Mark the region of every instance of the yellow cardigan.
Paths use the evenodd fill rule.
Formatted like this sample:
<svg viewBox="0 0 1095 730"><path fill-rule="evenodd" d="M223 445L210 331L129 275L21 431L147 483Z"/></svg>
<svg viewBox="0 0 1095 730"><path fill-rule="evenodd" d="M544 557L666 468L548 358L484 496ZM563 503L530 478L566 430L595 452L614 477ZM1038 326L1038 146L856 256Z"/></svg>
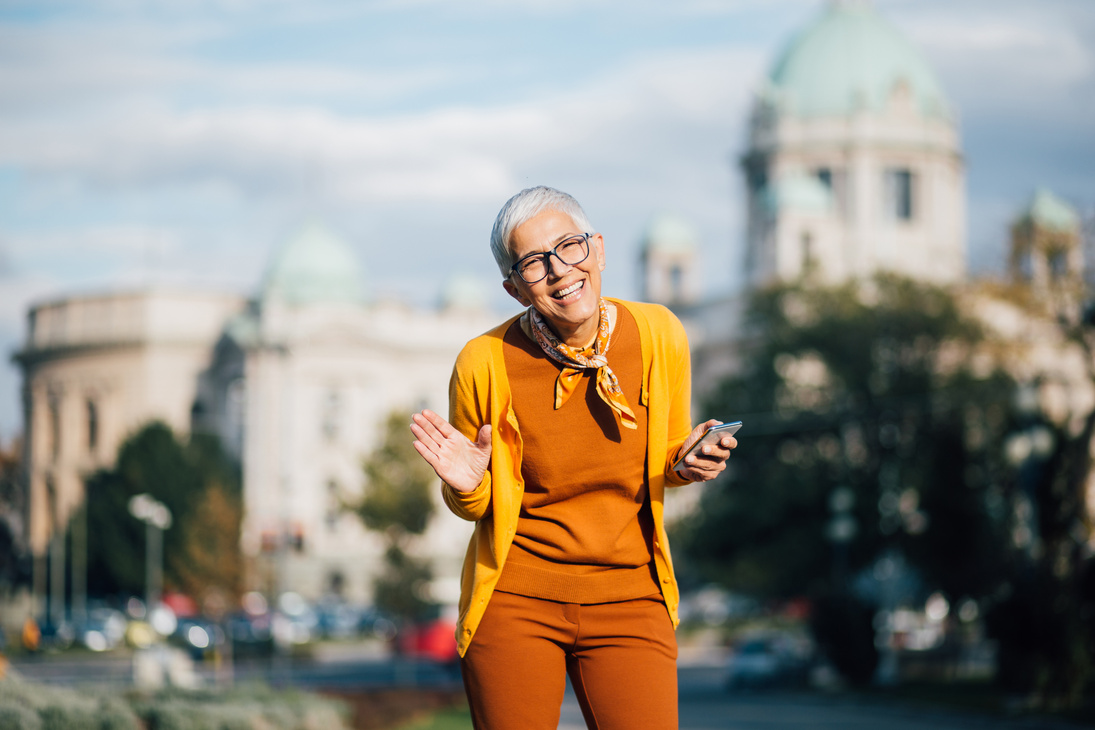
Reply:
<svg viewBox="0 0 1095 730"><path fill-rule="evenodd" d="M461 657L466 652L500 576L517 527L524 486L521 471L523 441L513 408L503 353L503 336L517 316L469 342L457 358L450 384L450 424L474 441L482 424L492 423L492 458L480 486L466 494L442 484L443 500L457 516L476 523L463 566L456 638ZM688 483L669 468L670 460L691 431L690 405L691 391L690 355L685 331L678 318L662 305L609 300L627 309L637 321L643 362L642 404L647 407L648 423L646 480L655 528L653 553L661 591L674 626L678 624L679 593L673 571L663 516L664 488Z"/></svg>

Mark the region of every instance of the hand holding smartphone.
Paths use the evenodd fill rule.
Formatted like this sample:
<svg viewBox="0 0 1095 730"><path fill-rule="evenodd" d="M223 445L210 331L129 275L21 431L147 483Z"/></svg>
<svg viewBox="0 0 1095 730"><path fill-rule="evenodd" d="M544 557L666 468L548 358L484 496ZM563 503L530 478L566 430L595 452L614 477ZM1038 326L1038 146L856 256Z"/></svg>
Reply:
<svg viewBox="0 0 1095 730"><path fill-rule="evenodd" d="M690 455L702 453L700 450L706 445L713 445L719 442L723 436L735 434L742 426L742 421L733 422L720 424L707 429L701 437L684 453L673 463L672 469L678 472L689 466L685 460Z"/></svg>

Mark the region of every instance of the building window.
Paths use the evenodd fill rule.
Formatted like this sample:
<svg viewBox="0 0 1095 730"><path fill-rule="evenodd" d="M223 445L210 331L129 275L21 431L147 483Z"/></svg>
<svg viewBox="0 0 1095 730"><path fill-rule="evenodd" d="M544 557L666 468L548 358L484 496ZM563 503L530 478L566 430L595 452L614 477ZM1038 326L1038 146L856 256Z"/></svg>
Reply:
<svg viewBox="0 0 1095 730"><path fill-rule="evenodd" d="M846 175L843 169L836 169L825 166L815 169L814 173L818 181L822 183L830 193L832 204L832 209L838 216L845 217L848 213L848 201Z"/></svg>
<svg viewBox="0 0 1095 730"><path fill-rule="evenodd" d="M818 262L815 247L814 239L812 233L808 231L804 231L801 235L801 249L802 273L807 274L815 270Z"/></svg>
<svg viewBox="0 0 1095 730"><path fill-rule="evenodd" d="M342 399L337 391L332 390L325 395L321 406L321 432L324 439L329 442L334 442L338 440L340 434L342 403Z"/></svg>
<svg viewBox="0 0 1095 730"><path fill-rule="evenodd" d="M896 221L911 221L914 217L914 202L913 198L914 176L908 168L895 168L886 170L884 179L885 211L888 219Z"/></svg>
<svg viewBox="0 0 1095 730"><path fill-rule="evenodd" d="M677 264L670 267L669 272L669 284L671 301L677 302L684 300L684 271L681 265Z"/></svg>
<svg viewBox="0 0 1095 730"><path fill-rule="evenodd" d="M335 531L343 509L343 505L337 480L331 479L326 483L327 491L327 508L325 518L326 525L329 531Z"/></svg>
<svg viewBox="0 0 1095 730"><path fill-rule="evenodd" d="M59 398L52 394L48 399L49 441L49 451L54 462L59 458L61 451L61 418Z"/></svg>
<svg viewBox="0 0 1095 730"><path fill-rule="evenodd" d="M301 553L305 552L306 546L305 529L300 523L293 522L288 538L288 543L290 548L297 553Z"/></svg>
<svg viewBox="0 0 1095 730"><path fill-rule="evenodd" d="M94 400L89 399L86 403L87 443L87 448L89 453L93 454L97 451L99 442L99 415L97 405Z"/></svg>
<svg viewBox="0 0 1095 730"><path fill-rule="evenodd" d="M1058 249L1047 252L1047 267L1050 278L1055 281L1059 281L1068 278L1069 273L1068 258L1067 252Z"/></svg>

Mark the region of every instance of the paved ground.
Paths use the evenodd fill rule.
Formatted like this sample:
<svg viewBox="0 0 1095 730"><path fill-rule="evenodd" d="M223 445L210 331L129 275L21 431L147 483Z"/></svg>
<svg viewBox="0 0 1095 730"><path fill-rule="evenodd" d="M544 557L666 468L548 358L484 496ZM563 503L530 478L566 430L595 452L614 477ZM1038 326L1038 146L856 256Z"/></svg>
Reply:
<svg viewBox="0 0 1095 730"><path fill-rule="evenodd" d="M1000 718L934 709L922 709L807 694L764 693L748 695L720 692L682 695L680 709L680 730L1004 730L1073 730L1082 726L1043 718ZM586 730L579 708L574 699L569 697L563 708L559 730Z"/></svg>

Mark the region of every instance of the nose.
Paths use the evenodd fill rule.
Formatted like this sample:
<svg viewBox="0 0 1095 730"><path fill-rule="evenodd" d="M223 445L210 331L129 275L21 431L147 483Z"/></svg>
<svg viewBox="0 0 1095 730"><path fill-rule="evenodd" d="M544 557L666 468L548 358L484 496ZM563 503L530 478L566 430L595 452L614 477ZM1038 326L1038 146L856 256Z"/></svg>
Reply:
<svg viewBox="0 0 1095 730"><path fill-rule="evenodd" d="M549 278L558 278L570 270L574 266L563 261L555 251L549 251L544 263L548 271Z"/></svg>

